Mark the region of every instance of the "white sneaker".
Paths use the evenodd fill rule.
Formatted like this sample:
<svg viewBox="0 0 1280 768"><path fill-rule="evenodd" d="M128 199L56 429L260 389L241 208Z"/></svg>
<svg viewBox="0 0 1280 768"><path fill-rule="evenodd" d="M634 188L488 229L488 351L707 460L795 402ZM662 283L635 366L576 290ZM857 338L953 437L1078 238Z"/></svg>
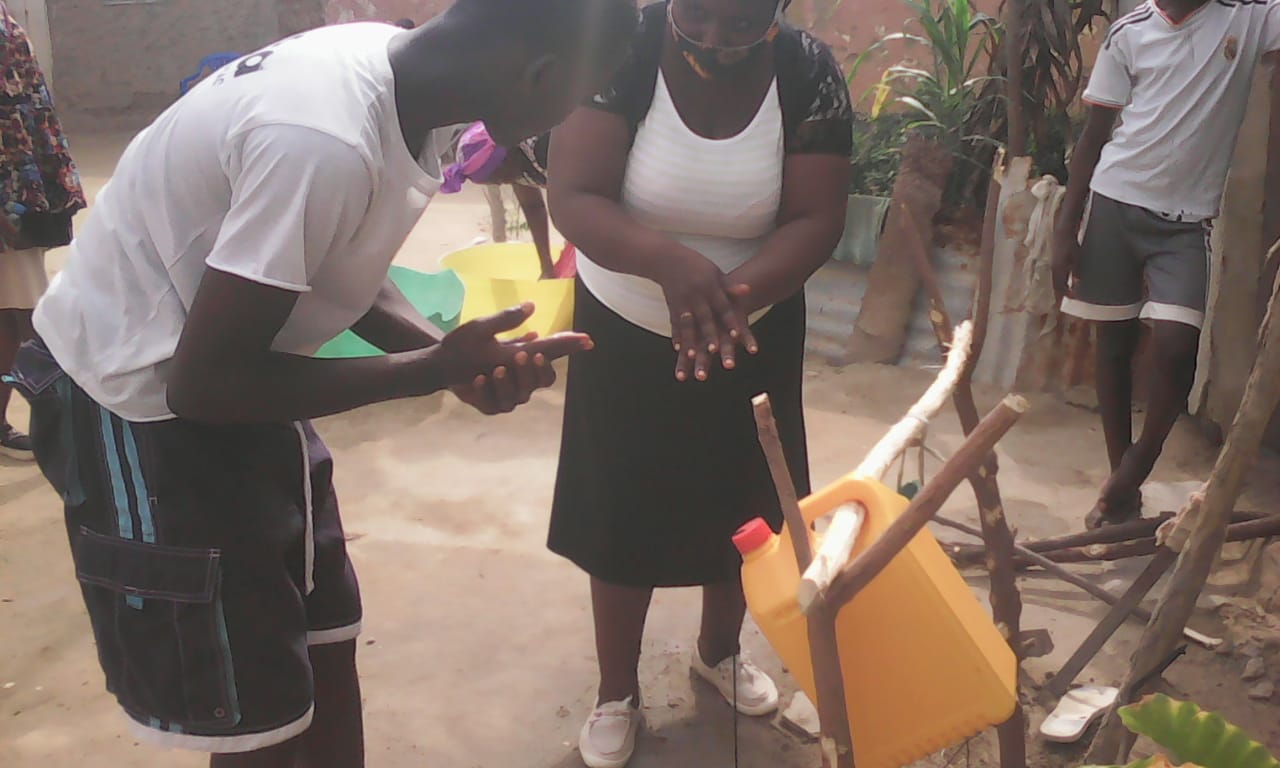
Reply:
<svg viewBox="0 0 1280 768"><path fill-rule="evenodd" d="M734 657L729 657L713 668L704 662L699 651L694 649L692 667L697 674L715 686L728 703L735 704L735 680L736 684L736 708L740 713L750 716L762 716L770 714L778 709L779 697L777 687L770 677L741 654L736 657L737 663L735 668Z"/></svg>
<svg viewBox="0 0 1280 768"><path fill-rule="evenodd" d="M584 762L588 768L623 768L633 755L637 733L643 720L641 710L632 703L634 697L629 697L623 701L605 703L597 706L584 725L580 734L579 748Z"/></svg>

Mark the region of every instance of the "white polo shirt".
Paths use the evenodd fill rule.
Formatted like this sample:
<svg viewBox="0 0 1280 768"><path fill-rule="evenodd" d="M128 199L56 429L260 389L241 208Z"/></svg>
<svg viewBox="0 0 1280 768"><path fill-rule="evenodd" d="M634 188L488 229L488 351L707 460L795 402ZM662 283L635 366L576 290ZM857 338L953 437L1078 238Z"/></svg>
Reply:
<svg viewBox="0 0 1280 768"><path fill-rule="evenodd" d="M1191 220L1213 218L1217 213L1256 66L1262 54L1280 49L1280 0L1213 0L1176 24L1151 0L1147 0L1112 25L1101 48L1083 98L1093 104L1121 108L1119 124L1104 149L1092 180L1092 190L1115 200Z"/></svg>
<svg viewBox="0 0 1280 768"><path fill-rule="evenodd" d="M272 347L279 351L308 355L368 312L397 252L440 185L439 157L450 128L429 136L421 164L410 153L400 129L387 47L399 29L383 24L355 24L320 29L290 38L223 68L177 102L131 142L73 244L68 261L35 311L35 327L63 368L96 401L127 420L150 421L171 418L166 395L167 369L202 277L211 268L302 294Z"/></svg>

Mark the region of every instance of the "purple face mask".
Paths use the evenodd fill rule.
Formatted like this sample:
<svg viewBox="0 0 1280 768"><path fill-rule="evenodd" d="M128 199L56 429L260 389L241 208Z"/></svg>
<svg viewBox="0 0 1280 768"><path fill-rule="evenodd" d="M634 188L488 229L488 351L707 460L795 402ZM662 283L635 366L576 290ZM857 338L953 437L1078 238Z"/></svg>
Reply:
<svg viewBox="0 0 1280 768"><path fill-rule="evenodd" d="M489 135L483 123L477 122L464 131L459 140L457 151L457 162L444 169L444 180L440 191L444 194L453 194L459 192L467 181L484 184L507 158L507 150L495 144Z"/></svg>

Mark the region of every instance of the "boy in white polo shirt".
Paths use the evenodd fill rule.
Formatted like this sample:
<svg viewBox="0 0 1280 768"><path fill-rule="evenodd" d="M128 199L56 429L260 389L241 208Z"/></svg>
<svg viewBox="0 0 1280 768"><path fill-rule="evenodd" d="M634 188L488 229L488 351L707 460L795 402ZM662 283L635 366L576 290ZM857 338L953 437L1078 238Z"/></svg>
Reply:
<svg viewBox="0 0 1280 768"><path fill-rule="evenodd" d="M1110 27L1083 97L1089 108L1086 125L1071 158L1068 189L1055 234L1054 274L1064 313L1095 322L1097 329L1097 390L1112 473L1086 523L1091 527L1126 520L1141 513L1141 489L1190 393L1207 298L1210 222L1216 216L1255 68L1262 55L1280 48L1280 0L1147 0ZM1134 443L1131 423L1132 365L1141 320L1151 321L1153 374L1142 434Z"/></svg>
<svg viewBox="0 0 1280 768"><path fill-rule="evenodd" d="M31 403L31 435L40 469L62 497L74 562L105 677L137 737L155 744L212 753L212 768L360 767L363 763L361 699L354 657L362 607L332 484L332 459L308 420L369 404L449 389L483 412L510 411L553 380L551 360L591 346L581 335L499 342L494 335L516 327L529 315L527 306L467 324L442 337L386 278L389 265L442 182L441 158L460 125L485 119L496 139L511 144L549 129L613 76L638 25L632 0L458 0L446 13L410 32L382 23L332 26L288 38L229 64L179 100L131 142L36 314L37 339L21 350L11 378ZM311 356L324 342L348 328L389 354L358 359L322 360Z"/></svg>

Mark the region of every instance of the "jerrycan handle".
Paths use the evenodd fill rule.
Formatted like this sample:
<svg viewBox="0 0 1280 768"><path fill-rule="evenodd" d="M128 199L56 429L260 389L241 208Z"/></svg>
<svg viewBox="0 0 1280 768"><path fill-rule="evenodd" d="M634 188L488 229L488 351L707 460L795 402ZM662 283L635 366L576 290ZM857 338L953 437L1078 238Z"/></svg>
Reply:
<svg viewBox="0 0 1280 768"><path fill-rule="evenodd" d="M802 607L805 611L830 585L852 557L858 541L868 529L868 518L892 509L895 493L876 480L855 474L847 475L801 502L802 515L808 529L812 529L813 521L828 514L832 514L830 526L822 533L823 545L814 547L814 559L803 575L796 594Z"/></svg>
<svg viewBox="0 0 1280 768"><path fill-rule="evenodd" d="M800 500L801 515L805 523L812 528L815 522L824 516L833 515L842 508L853 506L860 507L864 510L890 508L894 506L892 500L899 494L877 480L851 473L840 478L827 487Z"/></svg>

